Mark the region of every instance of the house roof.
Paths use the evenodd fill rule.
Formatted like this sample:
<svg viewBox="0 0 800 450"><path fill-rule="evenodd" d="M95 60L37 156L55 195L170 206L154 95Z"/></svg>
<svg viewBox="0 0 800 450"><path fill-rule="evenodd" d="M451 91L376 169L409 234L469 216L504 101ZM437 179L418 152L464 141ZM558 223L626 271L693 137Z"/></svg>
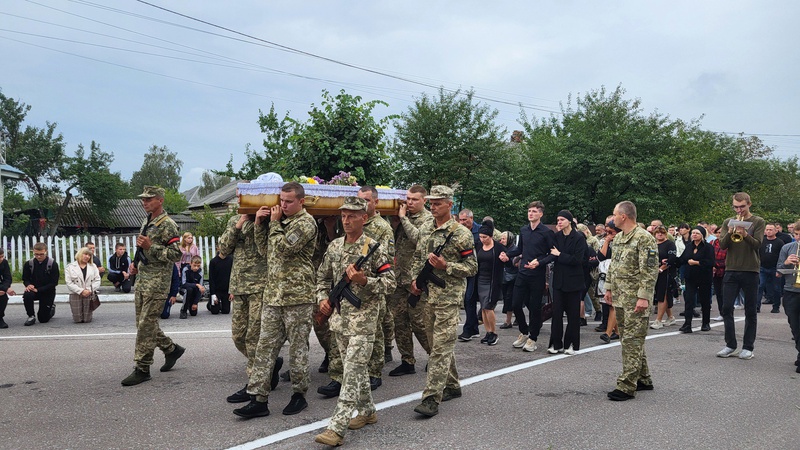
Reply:
<svg viewBox="0 0 800 450"><path fill-rule="evenodd" d="M196 202L192 203L188 206L188 210L201 209L206 205L213 207L232 203L237 201L237 186L240 181L234 180L217 190L209 194Z"/></svg>
<svg viewBox="0 0 800 450"><path fill-rule="evenodd" d="M103 217L97 214L88 200L72 200L61 222L61 226L72 227L80 227L84 226L102 228L139 228L147 216L140 199L121 199L114 210L109 216ZM169 215L176 223L197 224L197 220L182 214Z"/></svg>
<svg viewBox="0 0 800 450"><path fill-rule="evenodd" d="M0 173L2 178L11 179L21 179L25 177L25 173L18 169L10 165L6 164L0 164Z"/></svg>
<svg viewBox="0 0 800 450"><path fill-rule="evenodd" d="M183 192L182 194L190 205L197 202L201 199L200 192L201 186L196 186Z"/></svg>

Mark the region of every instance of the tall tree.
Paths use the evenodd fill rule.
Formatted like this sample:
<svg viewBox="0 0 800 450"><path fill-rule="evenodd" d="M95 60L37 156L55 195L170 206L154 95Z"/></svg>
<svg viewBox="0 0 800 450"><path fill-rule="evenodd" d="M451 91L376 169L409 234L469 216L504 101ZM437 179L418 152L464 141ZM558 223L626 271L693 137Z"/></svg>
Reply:
<svg viewBox="0 0 800 450"><path fill-rule="evenodd" d="M201 177L202 185L199 190L199 195L202 197L207 195L223 187L232 181L229 176L216 174L212 171L203 171L203 173Z"/></svg>
<svg viewBox="0 0 800 450"><path fill-rule="evenodd" d="M459 184L465 196L461 196L458 207L466 206L475 207L464 201L476 187L499 176L488 169L504 145L503 138L506 130L494 122L499 112L474 100L474 91L460 92L450 92L440 89L437 96L433 97L423 93L394 123L395 129L394 158L401 165L395 173L395 182L402 185L417 183L429 186L436 184Z"/></svg>
<svg viewBox="0 0 800 450"><path fill-rule="evenodd" d="M172 152L165 146L160 146L153 145L144 156L144 160L140 170L133 173L130 181L131 189L135 192L142 192L144 186L149 185L158 185L167 189L178 190L181 183L181 171L183 163L178 157L177 152Z"/></svg>

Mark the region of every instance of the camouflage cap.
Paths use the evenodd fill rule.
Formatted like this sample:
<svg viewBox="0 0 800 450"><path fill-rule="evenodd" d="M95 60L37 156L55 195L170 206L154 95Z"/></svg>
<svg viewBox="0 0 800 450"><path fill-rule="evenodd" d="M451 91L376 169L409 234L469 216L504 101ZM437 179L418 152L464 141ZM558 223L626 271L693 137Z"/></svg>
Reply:
<svg viewBox="0 0 800 450"><path fill-rule="evenodd" d="M431 200L432 199L443 199L452 200L454 194L453 189L447 186L441 185L436 185L431 188L429 195L425 196L425 199Z"/></svg>
<svg viewBox="0 0 800 450"><path fill-rule="evenodd" d="M144 186L143 193L137 196L140 198L151 198L155 197L164 198L165 194L165 190L163 188L156 186Z"/></svg>
<svg viewBox="0 0 800 450"><path fill-rule="evenodd" d="M367 212L367 203L364 199L357 197L345 197L343 205L338 209L343 210L343 209L357 211L362 211Z"/></svg>

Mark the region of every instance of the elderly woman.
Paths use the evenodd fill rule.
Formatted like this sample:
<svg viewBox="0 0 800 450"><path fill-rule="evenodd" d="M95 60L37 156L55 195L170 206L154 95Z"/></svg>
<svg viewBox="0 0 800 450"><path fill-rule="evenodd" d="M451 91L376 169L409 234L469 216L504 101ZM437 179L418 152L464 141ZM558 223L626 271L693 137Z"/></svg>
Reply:
<svg viewBox="0 0 800 450"><path fill-rule="evenodd" d="M572 228L573 216L568 210L562 210L557 213L557 221L555 237L555 245L551 250L551 254L555 256L555 262L553 268L552 292L553 300L550 343L547 351L552 354L560 353L573 354L580 349L580 306L585 288L584 263L586 258L587 246L585 235ZM565 311L567 316L567 326L565 331L563 325L563 316Z"/></svg>
<svg viewBox="0 0 800 450"><path fill-rule="evenodd" d="M93 253L89 248L84 247L79 250L75 256L75 261L67 265L65 269L65 280L69 293L69 302L75 323L86 323L91 322L93 313L91 306L91 300L98 290L101 282L99 271L93 261Z"/></svg>
<svg viewBox="0 0 800 450"><path fill-rule="evenodd" d="M689 243L679 259L680 266L686 266L686 289L684 293L685 305L685 323L679 330L684 333L692 333L692 327L693 309L696 303L700 303L702 310L702 322L701 331L710 331L710 314L711 290L715 255L713 246L705 241L706 231L701 225L691 230Z"/></svg>

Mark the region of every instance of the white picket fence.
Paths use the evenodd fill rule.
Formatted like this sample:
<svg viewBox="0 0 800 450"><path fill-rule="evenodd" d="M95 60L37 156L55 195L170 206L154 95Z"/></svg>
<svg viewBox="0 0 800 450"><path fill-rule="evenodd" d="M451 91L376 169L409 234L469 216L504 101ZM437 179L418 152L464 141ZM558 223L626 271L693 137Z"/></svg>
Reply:
<svg viewBox="0 0 800 450"><path fill-rule="evenodd" d="M5 250L5 255L9 262L12 271L22 272L23 265L33 257L33 248L34 244L41 241L46 243L48 247L48 255L52 257L57 261L62 272L65 266L74 260L75 253L88 242L93 242L96 246L96 253L105 267L108 263L108 258L114 253L114 249L117 242L123 242L131 258L135 255L135 235L98 236L47 237L45 238L26 236L11 237L2 235L2 245ZM208 269L208 263L216 254L216 237L201 237L196 236L195 241L204 263L204 269Z"/></svg>

